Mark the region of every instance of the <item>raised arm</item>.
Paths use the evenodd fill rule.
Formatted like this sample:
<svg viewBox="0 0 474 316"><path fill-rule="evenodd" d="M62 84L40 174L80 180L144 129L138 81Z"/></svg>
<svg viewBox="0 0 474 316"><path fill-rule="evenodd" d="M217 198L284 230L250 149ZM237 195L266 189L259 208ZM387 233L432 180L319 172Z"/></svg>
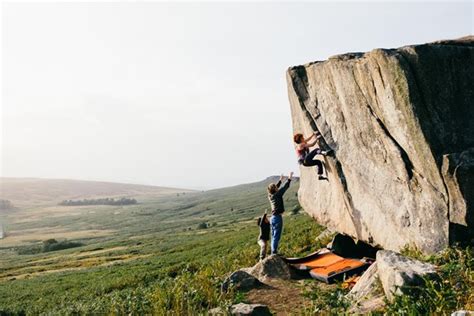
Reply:
<svg viewBox="0 0 474 316"><path fill-rule="evenodd" d="M304 144L304 146L310 148L308 147L312 147L316 145L317 143L318 145L318 139L315 139L313 142Z"/></svg>
<svg viewBox="0 0 474 316"><path fill-rule="evenodd" d="M291 179L292 181L293 172L291 172L287 180L283 186L283 187L280 188L277 193L281 195L283 195L289 187L290 185Z"/></svg>
<svg viewBox="0 0 474 316"><path fill-rule="evenodd" d="M316 133L312 133L314 134L310 134L312 135L307 138L305 138L305 142L309 142L310 140L316 136Z"/></svg>
<svg viewBox="0 0 474 316"><path fill-rule="evenodd" d="M279 188L281 184L283 179L283 175L281 175L279 179L279 180L276 185L277 187L278 188Z"/></svg>

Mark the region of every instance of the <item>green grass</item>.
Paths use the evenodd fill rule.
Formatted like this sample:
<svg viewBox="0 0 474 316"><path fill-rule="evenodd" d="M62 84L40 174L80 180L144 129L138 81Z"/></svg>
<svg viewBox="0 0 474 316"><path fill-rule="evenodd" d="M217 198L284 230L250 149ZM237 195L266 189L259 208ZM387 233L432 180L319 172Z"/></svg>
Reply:
<svg viewBox="0 0 474 316"><path fill-rule="evenodd" d="M65 207L55 211L54 216L40 216L31 221L14 221L14 216L42 212L45 208L58 206L32 206L9 215L11 230L36 229L40 231L56 227L72 232L92 229L113 231L110 235L69 240L84 243L82 247L28 255L19 255L22 249L43 245L41 240L23 242L13 247L0 245L0 314L54 315L75 314L126 314L189 315L204 314L211 308L219 306L224 308L233 303L245 301L245 293L220 293L220 285L226 276L237 269L254 265L257 261L259 248L256 243L258 232L255 219L268 207L265 189L270 180L207 192L141 198L138 205ZM404 254L437 264L440 268L440 279L426 280L426 287L408 289L408 294L397 298L395 302L387 306L386 313L411 315L426 314L446 314L459 309L474 309L474 266L472 249L452 248L434 256L425 257L418 251L406 248ZM285 196L287 213L284 219L284 229L280 251L285 255L293 257L305 255L325 245L329 240L314 242L323 228L304 213L292 214L299 206L297 199L298 181L295 182ZM312 306L295 312L307 315L324 313L337 314L347 313L348 303L344 298L347 290L336 284L330 286L307 279L301 287L304 295L312 301ZM207 229L198 229L200 223L207 223Z"/></svg>
<svg viewBox="0 0 474 316"><path fill-rule="evenodd" d="M0 301L4 312L35 314L45 312L54 314L69 313L106 313L110 312L139 314L152 312L162 314L166 311L178 314L192 314L205 311L213 307L233 302L233 294L220 295L219 287L226 275L239 268L255 264L258 256L258 247L255 241L258 233L256 227L246 225L237 230L225 232L215 232L181 239L179 245L156 253L151 257L133 262L106 267L91 268L81 272L59 273L23 280L17 280L0 283ZM292 255L304 255L308 244L307 234L315 236L322 230L306 215L285 216L285 231L282 241L282 252ZM138 246L141 252L147 252L148 244Z"/></svg>
<svg viewBox="0 0 474 316"><path fill-rule="evenodd" d="M439 267L439 276L435 278L425 279L424 286L406 287L401 290L407 295L397 296L393 303L388 305L388 312L393 314L410 315L435 314L449 314L457 310L474 310L474 252L472 248L464 248L452 247L432 256L424 256L420 253L416 251L406 251L406 254L422 260L433 263Z"/></svg>
<svg viewBox="0 0 474 316"><path fill-rule="evenodd" d="M239 268L256 264L258 253L256 238L259 232L254 219L268 207L265 189L268 181L199 193L189 193L139 201L140 205L64 208L79 213L72 218L68 213L62 213L51 218L46 217L32 222L20 222L9 227L15 230L47 228L57 226L71 231L87 229L106 229L116 231L112 235L98 238L74 240L87 246L44 254L18 255L18 248L0 248L1 259L0 274L4 276L0 284L0 311L19 314L32 314L45 313L54 314L87 313L129 313L140 314L146 312L161 314L166 311L178 314L193 314L197 311L203 312L212 307L232 302L235 298L232 293L222 296L219 291L219 285L227 274ZM306 215L286 216L281 252L292 256L301 255L313 250L311 246L321 227ZM286 194L286 209L293 209L297 204L297 180ZM212 223L208 229L197 229L198 224L203 222ZM44 273L58 269L77 269L72 271ZM19 247L29 247L42 242L37 241ZM135 260L127 261L121 259L128 256ZM90 255L90 251L100 251Z"/></svg>

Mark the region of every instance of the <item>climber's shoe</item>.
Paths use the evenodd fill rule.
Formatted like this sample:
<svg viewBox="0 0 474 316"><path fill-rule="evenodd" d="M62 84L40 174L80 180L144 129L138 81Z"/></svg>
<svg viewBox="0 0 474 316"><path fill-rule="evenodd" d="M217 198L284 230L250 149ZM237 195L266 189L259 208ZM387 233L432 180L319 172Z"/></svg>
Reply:
<svg viewBox="0 0 474 316"><path fill-rule="evenodd" d="M321 155L326 156L330 155L334 152L331 148L330 150L322 151L321 150Z"/></svg>
<svg viewBox="0 0 474 316"><path fill-rule="evenodd" d="M328 178L324 176L321 175L317 178L320 180L324 180L328 181Z"/></svg>

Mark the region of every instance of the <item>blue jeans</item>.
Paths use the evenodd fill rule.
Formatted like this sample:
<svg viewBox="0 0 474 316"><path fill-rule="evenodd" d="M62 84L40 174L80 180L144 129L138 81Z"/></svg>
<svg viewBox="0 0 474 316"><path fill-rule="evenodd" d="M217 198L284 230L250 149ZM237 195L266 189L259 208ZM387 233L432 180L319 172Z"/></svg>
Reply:
<svg viewBox="0 0 474 316"><path fill-rule="evenodd" d="M270 220L271 224L271 232L272 236L271 245L271 254L277 254L278 252L278 247L282 232L283 224L282 215L273 215Z"/></svg>

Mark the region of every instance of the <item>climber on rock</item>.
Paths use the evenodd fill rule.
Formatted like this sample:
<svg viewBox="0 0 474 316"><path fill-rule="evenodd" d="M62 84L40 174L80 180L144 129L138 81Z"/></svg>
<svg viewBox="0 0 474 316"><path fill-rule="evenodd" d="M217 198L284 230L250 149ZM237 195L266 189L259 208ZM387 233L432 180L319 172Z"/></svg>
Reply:
<svg viewBox="0 0 474 316"><path fill-rule="evenodd" d="M270 202L272 211L272 216L270 220L271 226L271 254L278 254L278 247L282 232L283 224L282 214L285 210L284 207L283 196L289 187L293 175L292 171L284 185L280 187L283 179L282 175L279 180L276 184L272 183L267 187L268 194L268 198Z"/></svg>
<svg viewBox="0 0 474 316"><path fill-rule="evenodd" d="M319 144L318 142L321 136L317 131L307 138L304 138L303 134L299 133L294 135L293 139L296 145L296 150L298 158L298 163L303 166L308 167L317 166L318 180L327 180L327 178L323 176L323 163L317 159L312 159L319 154L325 156L331 151L323 151L318 147L310 151L309 148ZM313 138L314 138L314 141L310 142Z"/></svg>

